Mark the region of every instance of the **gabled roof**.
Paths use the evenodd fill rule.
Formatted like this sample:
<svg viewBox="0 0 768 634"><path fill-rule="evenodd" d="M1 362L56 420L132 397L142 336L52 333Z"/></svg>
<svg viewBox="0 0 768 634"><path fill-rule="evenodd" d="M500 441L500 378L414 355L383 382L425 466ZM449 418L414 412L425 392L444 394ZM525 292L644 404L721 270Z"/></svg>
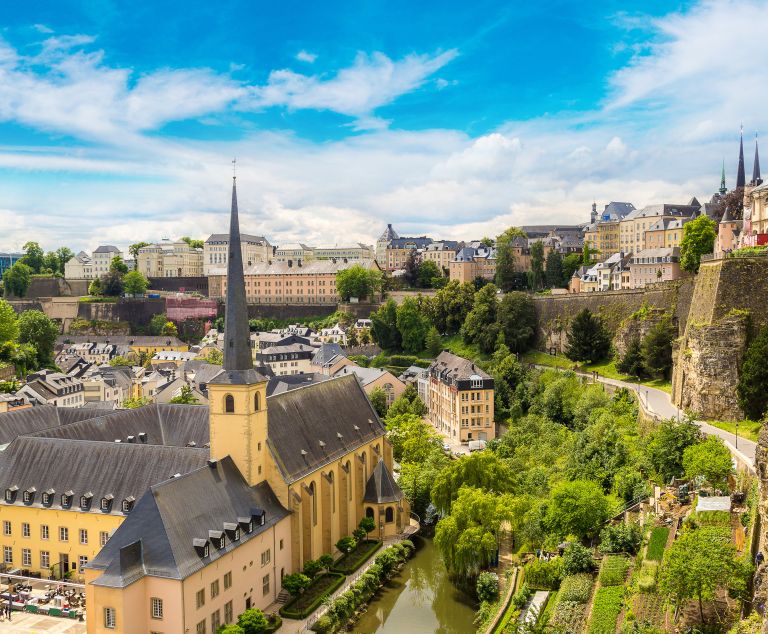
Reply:
<svg viewBox="0 0 768 634"><path fill-rule="evenodd" d="M323 366L340 357L345 356L344 352L338 343L323 343L317 350L313 356L311 361L312 365Z"/></svg>
<svg viewBox="0 0 768 634"><path fill-rule="evenodd" d="M250 488L232 461L229 456L178 477L155 484L137 501L134 509L88 567L105 572L92 583L97 586L124 587L144 576L184 579L264 532L288 515L265 482ZM220 550L210 543L207 557L201 556L194 544L209 542L209 531L225 532L225 547ZM242 529L247 520L264 512L264 525L256 522L252 533ZM224 524L241 526L239 541L233 541L225 530Z"/></svg>
<svg viewBox="0 0 768 634"><path fill-rule="evenodd" d="M379 241L384 241L388 242L393 239L397 239L399 237L396 231L393 229L392 224L388 224L387 227L379 238Z"/></svg>
<svg viewBox="0 0 768 634"><path fill-rule="evenodd" d="M290 375L274 376L269 379L267 386L267 397L278 394L331 379L328 376L320 373L300 373L302 374Z"/></svg>
<svg viewBox="0 0 768 634"><path fill-rule="evenodd" d="M385 430L370 402L354 376L344 376L271 396L268 400L268 445L284 480L292 482L367 443L384 436Z"/></svg>
<svg viewBox="0 0 768 634"><path fill-rule="evenodd" d="M346 375L352 375L356 376L362 385L366 386L372 383L386 375L394 376L386 370L379 368L368 367L368 368L356 365L350 364L338 369L334 375L334 377L338 377Z"/></svg>
<svg viewBox="0 0 768 634"><path fill-rule="evenodd" d="M175 347L187 345L174 336L152 336L130 335L61 335L57 337L56 344L67 346L71 344L84 343L106 343L118 345L144 347L166 347L173 346Z"/></svg>
<svg viewBox="0 0 768 634"><path fill-rule="evenodd" d="M112 245L103 245L96 248L92 253L118 253L119 249Z"/></svg>
<svg viewBox="0 0 768 634"><path fill-rule="evenodd" d="M48 405L43 405L0 414L0 445L5 445L20 436L43 431L94 417L94 412L84 410L80 408L60 408Z"/></svg>
<svg viewBox="0 0 768 634"><path fill-rule="evenodd" d="M247 243L254 242L258 243L261 242L269 246L268 242L264 236L258 236L250 234L242 233L240 234L241 242ZM220 243L224 242L228 243L229 239L229 234L212 234L205 241L205 243Z"/></svg>
<svg viewBox="0 0 768 634"><path fill-rule="evenodd" d="M470 379L470 376L476 375L484 379L490 379L491 377L471 360L455 355L445 350L444 349L430 366L431 371L454 380Z"/></svg>
<svg viewBox="0 0 768 634"><path fill-rule="evenodd" d="M396 483L389 470L382 459L380 458L366 484L364 498L364 502L379 503L388 503L400 501L403 497L403 493Z"/></svg>

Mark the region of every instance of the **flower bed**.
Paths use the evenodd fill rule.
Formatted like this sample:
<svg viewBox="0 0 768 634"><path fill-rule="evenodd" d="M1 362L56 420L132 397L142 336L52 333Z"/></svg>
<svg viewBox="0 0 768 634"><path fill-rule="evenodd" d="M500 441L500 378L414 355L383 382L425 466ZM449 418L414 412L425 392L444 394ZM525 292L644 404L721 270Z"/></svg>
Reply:
<svg viewBox="0 0 768 634"><path fill-rule="evenodd" d="M344 574L332 572L318 576L306 590L300 595L293 599L279 610L280 615L286 618L300 620L305 618L320 606L325 598L332 593L343 584L346 578Z"/></svg>
<svg viewBox="0 0 768 634"><path fill-rule="evenodd" d="M624 588L620 586L603 586L597 590L593 604L589 626L588 634L613 634L616 628L616 622L622 608L623 600Z"/></svg>
<svg viewBox="0 0 768 634"><path fill-rule="evenodd" d="M592 576L588 574L575 574L567 577L563 580L558 597L560 601L564 602L587 603L591 593L593 582Z"/></svg>
<svg viewBox="0 0 768 634"><path fill-rule="evenodd" d="M599 576L599 581L602 586L619 586L624 584L625 579L628 566L628 561L626 557L619 555L610 555L605 557L602 563Z"/></svg>
<svg viewBox="0 0 768 634"><path fill-rule="evenodd" d="M375 552L382 546L381 540L364 540L356 545L353 550L336 560L329 570L347 575L352 573L362 566L370 557Z"/></svg>
<svg viewBox="0 0 768 634"><path fill-rule="evenodd" d="M646 558L651 560L658 561L662 560L669 533L669 527L655 527L652 531L648 545Z"/></svg>

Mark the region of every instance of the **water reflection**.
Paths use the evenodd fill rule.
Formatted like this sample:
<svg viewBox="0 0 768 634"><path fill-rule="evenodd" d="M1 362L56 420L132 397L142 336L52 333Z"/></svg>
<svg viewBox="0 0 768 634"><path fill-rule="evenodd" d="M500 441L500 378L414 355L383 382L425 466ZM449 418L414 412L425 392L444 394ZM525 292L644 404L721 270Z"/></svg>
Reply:
<svg viewBox="0 0 768 634"><path fill-rule="evenodd" d="M385 585L371 602L367 612L356 625L353 631L358 634L466 634L476 631L473 625L474 607L471 598L458 590L450 583L440 557L431 540L417 538L417 551L398 577Z"/></svg>

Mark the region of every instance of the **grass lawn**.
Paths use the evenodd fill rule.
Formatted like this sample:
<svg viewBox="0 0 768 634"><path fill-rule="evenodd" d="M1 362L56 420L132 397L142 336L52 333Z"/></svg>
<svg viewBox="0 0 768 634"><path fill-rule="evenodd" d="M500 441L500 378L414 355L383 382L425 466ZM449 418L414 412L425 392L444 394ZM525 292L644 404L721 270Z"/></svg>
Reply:
<svg viewBox="0 0 768 634"><path fill-rule="evenodd" d="M458 334L443 338L443 347L447 349L454 354L462 357L476 361L486 361L490 359L490 355L484 353L480 351L477 345L464 343L462 335Z"/></svg>
<svg viewBox="0 0 768 634"><path fill-rule="evenodd" d="M630 377L619 372L616 368L614 360L605 360L599 362L579 365L579 369L586 372L595 371L601 376L611 379L637 383L665 391L671 394L671 382L667 380L655 379L646 379L640 380L635 377ZM522 358L524 362L558 368L572 369L575 363L563 356L553 356L543 352L535 351L531 351L524 354Z"/></svg>
<svg viewBox="0 0 768 634"><path fill-rule="evenodd" d="M669 533L669 527L658 526L653 528L647 548L646 558L655 561L661 561L662 559Z"/></svg>
<svg viewBox="0 0 768 634"><path fill-rule="evenodd" d="M738 421L738 435L754 442L757 442L759 432L761 428L761 423L759 422L748 420ZM736 423L731 421L705 421L708 423L716 427L735 434L736 432Z"/></svg>

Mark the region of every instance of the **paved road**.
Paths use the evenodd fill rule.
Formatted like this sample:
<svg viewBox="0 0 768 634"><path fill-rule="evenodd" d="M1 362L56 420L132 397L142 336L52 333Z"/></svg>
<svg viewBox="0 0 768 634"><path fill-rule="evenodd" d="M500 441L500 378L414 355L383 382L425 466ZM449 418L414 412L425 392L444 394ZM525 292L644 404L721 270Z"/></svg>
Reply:
<svg viewBox="0 0 768 634"><path fill-rule="evenodd" d="M646 411L662 418L685 418L685 412L679 409L672 403L670 394L661 390L634 383L602 377L598 374L598 381L610 385L632 389L637 393L640 400ZM713 426L703 421L695 421L705 434L717 436L721 438L734 456L748 466L750 470L754 472L754 467L756 448L756 443L742 437L736 438L735 434ZM543 369L553 369L547 366L536 366ZM584 376L592 376L587 373L578 373Z"/></svg>

